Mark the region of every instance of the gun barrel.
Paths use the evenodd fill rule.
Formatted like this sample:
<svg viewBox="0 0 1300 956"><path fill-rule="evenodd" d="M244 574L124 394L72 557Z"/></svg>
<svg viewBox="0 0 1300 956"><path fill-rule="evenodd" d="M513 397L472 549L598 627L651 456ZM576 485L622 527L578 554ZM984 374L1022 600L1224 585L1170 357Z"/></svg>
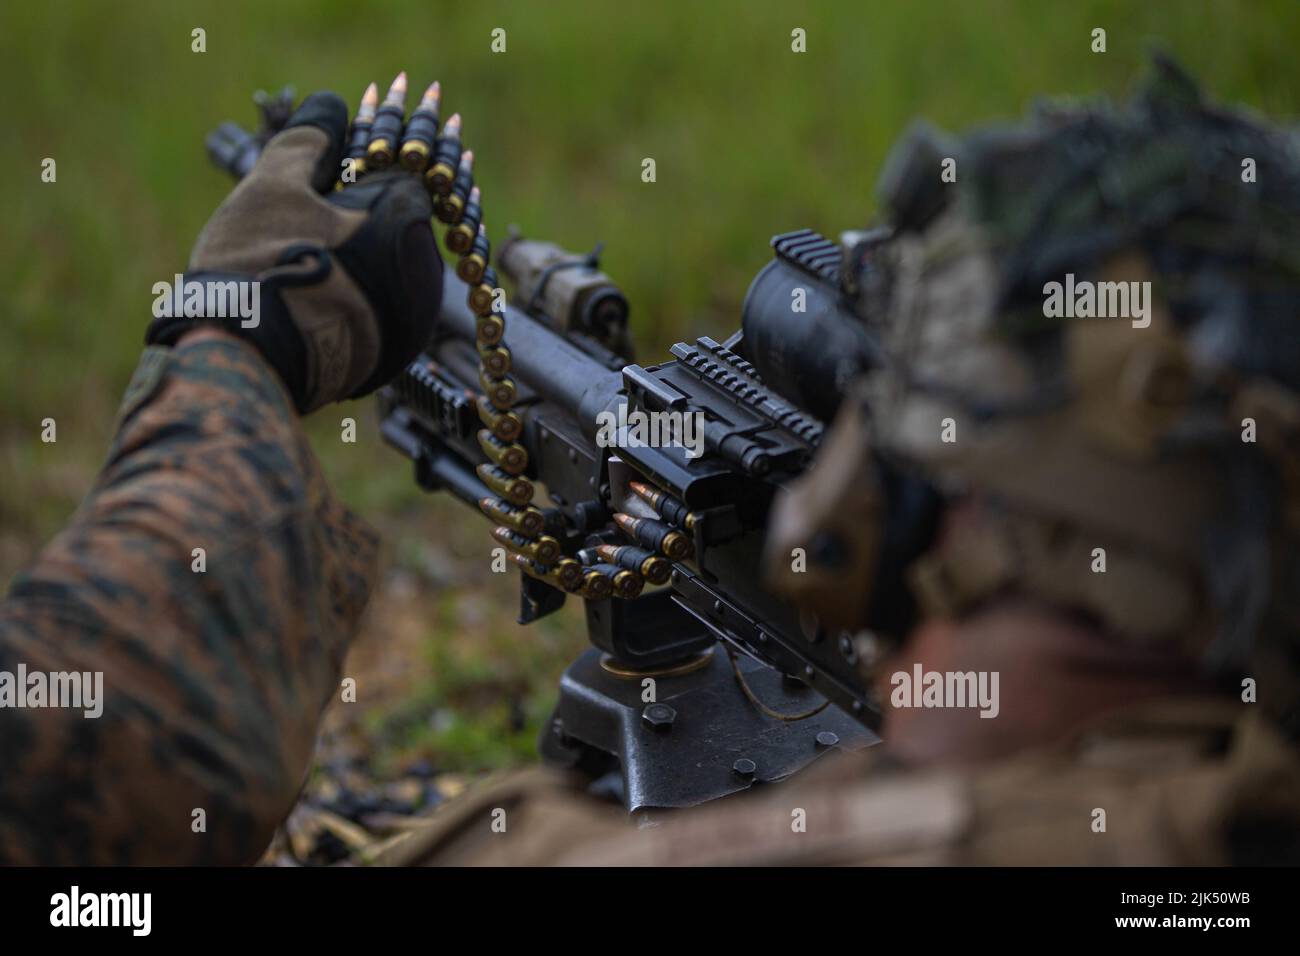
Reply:
<svg viewBox="0 0 1300 956"><path fill-rule="evenodd" d="M555 404L574 417L593 440L598 428L595 415L616 402L622 383L621 371L607 367L528 314L506 304L504 345L510 350L512 374L522 380L544 399ZM443 296L438 333L439 338L452 337L470 342L476 341L475 316L468 306L468 286L449 269L443 276Z"/></svg>

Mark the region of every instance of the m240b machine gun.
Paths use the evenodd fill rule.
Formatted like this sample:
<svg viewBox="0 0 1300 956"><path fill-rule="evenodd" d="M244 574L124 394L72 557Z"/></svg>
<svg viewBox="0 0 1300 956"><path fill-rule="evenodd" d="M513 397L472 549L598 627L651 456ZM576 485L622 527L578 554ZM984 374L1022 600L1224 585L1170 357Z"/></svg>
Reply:
<svg viewBox="0 0 1300 956"><path fill-rule="evenodd" d="M513 235L496 250L496 267L516 287L508 303L497 303L509 373L488 382L482 375L484 351L467 284L447 269L438 330L423 352L378 396L383 438L414 463L415 479L426 490L446 492L497 520L493 538L520 566L521 624L558 611L572 594L582 601L591 645L562 675L557 705L538 744L545 760L583 770L633 811L689 806L791 775L832 747L855 749L875 743L879 712L860 676L853 635L825 627L764 587L760 564L770 510L781 488L806 469L849 381L875 360L867 330L848 307L840 279L845 256L860 256L863 242L834 243L807 229L774 237L774 257L751 283L739 330L720 343L709 337L676 344L662 362L634 364L626 300L592 255L572 255L551 244ZM248 170L268 131L255 136L226 123L208 142L213 159L237 175ZM498 413L484 394L506 381L512 394ZM527 487L519 508L508 505L519 481ZM543 486L546 504L531 505L534 482ZM504 431L485 427L510 415Z"/></svg>

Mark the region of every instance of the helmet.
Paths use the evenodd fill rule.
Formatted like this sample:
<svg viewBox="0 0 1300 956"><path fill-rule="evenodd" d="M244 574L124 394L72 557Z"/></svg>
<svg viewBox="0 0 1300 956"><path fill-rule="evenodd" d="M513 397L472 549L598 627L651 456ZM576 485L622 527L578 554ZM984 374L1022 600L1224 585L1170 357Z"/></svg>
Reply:
<svg viewBox="0 0 1300 956"><path fill-rule="evenodd" d="M1300 144L1295 133L1208 103L1194 82L1168 59L1157 56L1151 78L1127 105L1102 101L1040 105L1026 122L951 138L918 124L892 153L880 183L893 234L855 264L856 312L881 343L886 361L864 377L823 444L823 457L792 489L773 520L772 554L809 529L792 516L804 503L835 498L826 484L855 472L845 462L856 458L874 473L855 487L874 499L855 541L873 559L840 564L871 570L869 609L898 557L887 554L890 475L918 476L946 502L977 500L982 520L941 547L918 548L903 574L922 613L959 616L998 595L1016 591L1087 616L1110 635L1197 660L1214 676L1300 675L1300 181ZM1272 699L1294 700L1297 681Z"/></svg>

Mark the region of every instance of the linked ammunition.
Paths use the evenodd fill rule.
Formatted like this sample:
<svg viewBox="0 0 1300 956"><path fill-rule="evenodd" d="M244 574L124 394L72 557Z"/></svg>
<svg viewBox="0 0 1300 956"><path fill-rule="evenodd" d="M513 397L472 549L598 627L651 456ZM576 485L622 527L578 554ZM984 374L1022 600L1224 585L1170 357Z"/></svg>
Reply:
<svg viewBox="0 0 1300 956"><path fill-rule="evenodd" d="M509 410L514 403L517 396L517 387L514 381L508 377L494 378L486 374L486 370L481 370L479 378L480 385L491 403L496 408L503 411Z"/></svg>
<svg viewBox="0 0 1300 956"><path fill-rule="evenodd" d="M367 147L366 162L368 170L380 171L388 168L394 161L402 130L407 92L407 77L403 70L394 80L382 104L377 110Z"/></svg>
<svg viewBox="0 0 1300 956"><path fill-rule="evenodd" d="M498 279L494 270L490 266L483 270L482 276L478 284L471 286L468 301L471 311L480 316L495 314L494 309Z"/></svg>
<svg viewBox="0 0 1300 956"><path fill-rule="evenodd" d="M378 104L378 95L377 86L372 82L366 89L361 100L357 113L352 125L347 156L351 163L354 176L358 179L366 170L365 158Z"/></svg>
<svg viewBox="0 0 1300 956"><path fill-rule="evenodd" d="M516 507L501 499L489 497L485 497L479 500L479 507L487 516L529 538L534 538L541 534L544 528L545 518L540 510L530 507L524 508Z"/></svg>
<svg viewBox="0 0 1300 956"><path fill-rule="evenodd" d="M457 274L463 281L471 286L478 284L482 278L490 257L490 245L484 224L480 223L477 234L469 253L459 260L457 267Z"/></svg>
<svg viewBox="0 0 1300 956"><path fill-rule="evenodd" d="M584 568L582 572L582 584L578 592L584 599L593 600L601 600L610 596L613 589L613 580L599 571L591 568Z"/></svg>
<svg viewBox="0 0 1300 956"><path fill-rule="evenodd" d="M504 334L504 322L502 318L487 309L480 313L476 313L476 338L479 345L486 348L496 346L501 340ZM470 291L469 304L472 312L476 304L482 304L474 296L480 287L476 287Z"/></svg>
<svg viewBox="0 0 1300 956"><path fill-rule="evenodd" d="M509 373L511 366L511 355L509 349L502 345L490 345L478 344L477 349L483 367L494 377L503 377Z"/></svg>
<svg viewBox="0 0 1300 956"><path fill-rule="evenodd" d="M579 591L583 584L580 565L571 559L562 559L549 569L523 554L510 554L511 558L524 572L557 588L571 593Z"/></svg>
<svg viewBox="0 0 1300 956"><path fill-rule="evenodd" d="M490 463L477 465L476 472L481 481L490 489L503 497L511 504L517 507L527 506L531 500L534 486L525 478L510 474Z"/></svg>
<svg viewBox="0 0 1300 956"><path fill-rule="evenodd" d="M540 565L533 559L523 554L511 553L509 556L524 572L557 588L564 588L553 569Z"/></svg>
<svg viewBox="0 0 1300 956"><path fill-rule="evenodd" d="M650 583L656 585L666 584L671 577L672 565L667 559L649 550L631 545L616 545L602 544L593 549L600 559L638 573Z"/></svg>
<svg viewBox="0 0 1300 956"><path fill-rule="evenodd" d="M528 453L522 445L503 442L485 428L477 432L478 443L486 456L503 471L513 475L520 474L526 469L528 462Z"/></svg>
<svg viewBox="0 0 1300 956"><path fill-rule="evenodd" d="M476 236L481 219L481 194L478 186L473 186L470 191L464 210L458 223L448 230L444 241L448 250L457 255L462 255L470 249Z"/></svg>
<svg viewBox="0 0 1300 956"><path fill-rule="evenodd" d="M576 591L582 586L582 569L579 563L569 558L560 558L553 567L553 572L566 590Z"/></svg>
<svg viewBox="0 0 1300 956"><path fill-rule="evenodd" d="M641 482L633 481L628 483L630 490L656 510L667 522L689 531L693 531L698 517L689 510L683 502L668 493Z"/></svg>
<svg viewBox="0 0 1300 956"><path fill-rule="evenodd" d="M474 155L472 151L465 151L462 155L448 200L455 208L455 213L451 223L459 222L464 210L468 203L469 195L474 186L473 171Z"/></svg>
<svg viewBox="0 0 1300 956"><path fill-rule="evenodd" d="M543 567L548 567L561 557L561 551L559 541L553 537L546 535L541 535L534 539L529 539L505 526L498 526L492 530L491 534L499 542L514 551L531 558Z"/></svg>
<svg viewBox="0 0 1300 956"><path fill-rule="evenodd" d="M597 563L589 568L598 572L610 580L612 593L616 597L629 600L639 596L644 586L644 581L636 572L607 563Z"/></svg>
<svg viewBox="0 0 1300 956"><path fill-rule="evenodd" d="M462 122L460 115L456 113L449 118L435 144L433 158L428 170L425 174L425 184L431 195L445 197L450 193L462 151L460 138Z"/></svg>
<svg viewBox="0 0 1300 956"><path fill-rule="evenodd" d="M673 560L681 560L689 557L693 550L690 540L685 534L662 522L651 519L634 517L623 513L617 513L612 517L618 527L643 546L660 553Z"/></svg>
<svg viewBox="0 0 1300 956"><path fill-rule="evenodd" d="M401 145L399 156L402 167L413 172L422 172L428 164L440 124L440 83L435 81L426 90L418 106L409 119Z"/></svg>
<svg viewBox="0 0 1300 956"><path fill-rule="evenodd" d="M522 432L522 420L513 412L496 410L485 397L479 397L476 401L480 419L495 437L506 443L514 442Z"/></svg>
<svg viewBox="0 0 1300 956"><path fill-rule="evenodd" d="M450 193L436 205L436 215L440 221L452 225L460 221L467 202L470 191L473 187L473 152L466 150L461 156L455 179Z"/></svg>

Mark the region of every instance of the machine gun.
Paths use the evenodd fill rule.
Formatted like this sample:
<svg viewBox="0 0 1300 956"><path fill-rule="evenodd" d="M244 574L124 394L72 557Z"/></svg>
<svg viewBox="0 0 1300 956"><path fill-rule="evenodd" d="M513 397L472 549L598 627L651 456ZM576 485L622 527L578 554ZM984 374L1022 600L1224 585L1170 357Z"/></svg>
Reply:
<svg viewBox="0 0 1300 956"><path fill-rule="evenodd" d="M750 285L739 330L722 342L706 337L674 345L662 362L634 363L626 298L599 267L598 254L578 255L513 234L497 251L496 265L516 289L508 304L493 282L469 284L447 269L439 325L425 350L378 395L383 438L414 463L415 479L424 490L447 492L496 520L495 541L520 567L521 625L558 611L572 594L582 600L591 646L563 673L557 705L538 742L542 757L606 781L630 811L689 806L793 774L831 747L857 749L874 743L880 714L860 676L853 635L827 628L766 589L760 567L769 512L781 488L807 468L848 382L876 359L865 325L847 307L841 267L871 245L871 236L837 244L806 228L773 238L774 257ZM268 113L257 136L226 123L208 142L214 162L237 175L248 169L274 118ZM498 300L490 307L470 308L479 288Z"/></svg>

